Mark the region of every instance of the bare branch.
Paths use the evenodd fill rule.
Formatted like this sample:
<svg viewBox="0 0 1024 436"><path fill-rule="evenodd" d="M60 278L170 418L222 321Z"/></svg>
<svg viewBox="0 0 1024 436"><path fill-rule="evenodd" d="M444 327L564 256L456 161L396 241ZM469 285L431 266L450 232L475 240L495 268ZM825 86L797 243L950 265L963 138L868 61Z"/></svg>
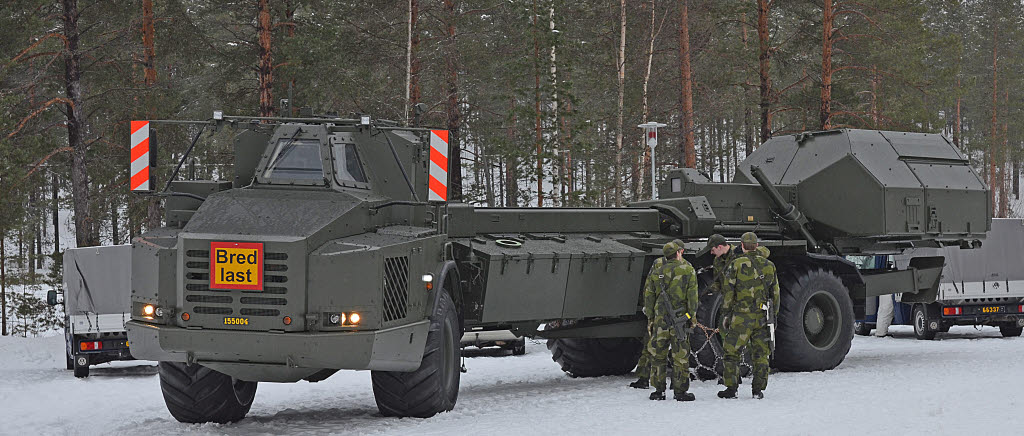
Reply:
<svg viewBox="0 0 1024 436"><path fill-rule="evenodd" d="M28 122L46 110L50 106L55 103L62 102L73 107L73 101L60 97L56 97L46 102L30 114L21 120L13 131L8 134L5 139L9 139L23 129Z"/></svg>
<svg viewBox="0 0 1024 436"><path fill-rule="evenodd" d="M50 38L58 38L62 40L66 49L68 45L68 41L65 36L58 33L48 33L41 38L37 41L29 46L12 59L13 63L19 61L24 55L43 42Z"/></svg>

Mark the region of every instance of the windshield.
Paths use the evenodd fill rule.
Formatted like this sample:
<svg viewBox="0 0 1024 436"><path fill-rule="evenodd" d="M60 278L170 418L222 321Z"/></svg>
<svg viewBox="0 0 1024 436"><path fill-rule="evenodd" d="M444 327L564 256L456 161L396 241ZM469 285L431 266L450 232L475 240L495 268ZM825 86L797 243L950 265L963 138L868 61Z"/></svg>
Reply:
<svg viewBox="0 0 1024 436"><path fill-rule="evenodd" d="M367 183L366 176L362 168L355 145L350 143L338 143L333 145L334 163L334 170L336 181L340 184L344 184L344 182L354 182Z"/></svg>
<svg viewBox="0 0 1024 436"><path fill-rule="evenodd" d="M315 139L295 139L286 138L279 139L263 177L270 178L297 180L323 180L324 176L320 153L320 141Z"/></svg>

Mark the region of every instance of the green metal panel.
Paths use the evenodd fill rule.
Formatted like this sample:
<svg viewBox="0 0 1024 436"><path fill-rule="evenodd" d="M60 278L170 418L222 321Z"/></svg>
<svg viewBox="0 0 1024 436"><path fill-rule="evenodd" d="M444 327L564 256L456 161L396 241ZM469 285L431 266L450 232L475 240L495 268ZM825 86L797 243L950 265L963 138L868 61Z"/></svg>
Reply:
<svg viewBox="0 0 1024 436"><path fill-rule="evenodd" d="M610 240L598 242L592 241L581 249L582 253L573 253L569 266L569 273L562 313L562 318L577 318L601 316L624 316L636 314L645 271L643 251Z"/></svg>
<svg viewBox="0 0 1024 436"><path fill-rule="evenodd" d="M471 237L479 234L552 232L565 233L596 232L658 232L660 224L658 212L651 209L607 208L476 208L464 204L450 203L447 208L448 215L447 232L450 237Z"/></svg>

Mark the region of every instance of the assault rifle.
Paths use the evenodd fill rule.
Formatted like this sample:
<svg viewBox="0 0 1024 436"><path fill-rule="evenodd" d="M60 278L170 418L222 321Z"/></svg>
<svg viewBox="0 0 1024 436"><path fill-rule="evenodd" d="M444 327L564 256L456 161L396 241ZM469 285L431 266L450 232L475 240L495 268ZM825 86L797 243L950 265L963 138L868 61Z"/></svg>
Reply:
<svg viewBox="0 0 1024 436"><path fill-rule="evenodd" d="M682 338L687 337L688 333L689 327L684 327L675 310L673 310L671 303L667 294L663 288L660 294L660 301L665 306L666 310L665 314L666 320L673 328L676 332L678 338ZM686 313L686 308L684 307L680 309L686 317L686 321L690 321L690 317L689 313Z"/></svg>

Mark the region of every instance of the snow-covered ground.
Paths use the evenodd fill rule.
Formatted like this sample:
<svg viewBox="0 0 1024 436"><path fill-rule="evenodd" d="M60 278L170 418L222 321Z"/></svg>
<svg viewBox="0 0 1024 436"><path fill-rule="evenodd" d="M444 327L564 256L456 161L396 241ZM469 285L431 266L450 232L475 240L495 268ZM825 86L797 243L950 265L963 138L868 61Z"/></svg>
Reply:
<svg viewBox="0 0 1024 436"><path fill-rule="evenodd" d="M695 403L649 402L648 391L626 388L631 376L573 379L561 372L542 343L529 343L526 356L507 356L502 352L475 352L466 361L469 372L462 375L462 387L455 411L428 419L397 419L378 416L367 372L341 372L321 383L261 384L249 418L232 425L187 425L176 422L164 408L154 365L127 362L95 366L90 378L80 380L64 369L62 337L0 339L0 434L317 434L533 434L788 434L948 434L1019 433L1024 387L1024 338L1002 339L997 329L957 327L937 341L916 341L909 327L894 327L895 338L856 337L848 358L835 371L772 374L764 401L749 399L749 379L741 387L741 399L724 401L714 396L721 387L712 382L694 382Z"/></svg>

